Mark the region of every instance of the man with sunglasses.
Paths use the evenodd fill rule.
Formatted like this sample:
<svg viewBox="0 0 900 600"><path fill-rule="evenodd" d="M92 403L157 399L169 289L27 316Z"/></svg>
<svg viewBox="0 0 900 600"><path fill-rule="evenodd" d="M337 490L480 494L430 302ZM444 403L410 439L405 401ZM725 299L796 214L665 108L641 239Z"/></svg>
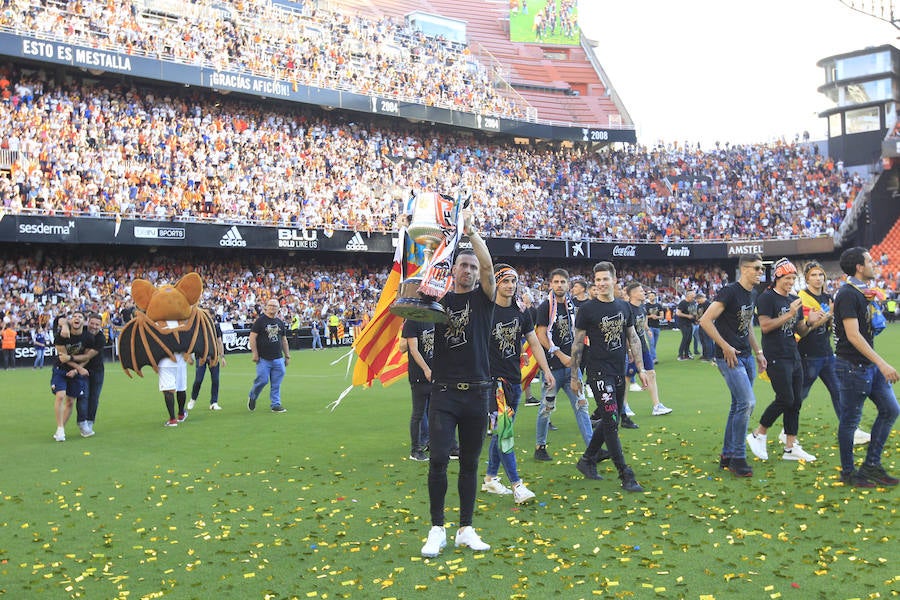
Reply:
<svg viewBox="0 0 900 600"><path fill-rule="evenodd" d="M715 361L731 393L731 405L725 428L723 448L720 458L720 468L729 470L737 477L751 477L753 472L746 460L746 437L750 418L756 403L752 385L758 370L765 370L767 363L756 339L752 324L756 298L756 287L759 283L764 269L760 255L744 255L739 258L739 277L737 281L725 285L700 320L700 325L716 344Z"/></svg>

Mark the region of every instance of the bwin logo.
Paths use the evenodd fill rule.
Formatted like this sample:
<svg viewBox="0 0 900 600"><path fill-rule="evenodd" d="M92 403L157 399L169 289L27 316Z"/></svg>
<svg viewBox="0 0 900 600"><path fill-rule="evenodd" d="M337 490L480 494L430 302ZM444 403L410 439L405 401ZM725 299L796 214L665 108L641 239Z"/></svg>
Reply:
<svg viewBox="0 0 900 600"><path fill-rule="evenodd" d="M368 247L359 232L355 232L351 239L346 243L345 249L349 251L368 251Z"/></svg>
<svg viewBox="0 0 900 600"><path fill-rule="evenodd" d="M220 240L220 246L231 247L247 247L247 242L242 237L237 227L233 225L222 237Z"/></svg>

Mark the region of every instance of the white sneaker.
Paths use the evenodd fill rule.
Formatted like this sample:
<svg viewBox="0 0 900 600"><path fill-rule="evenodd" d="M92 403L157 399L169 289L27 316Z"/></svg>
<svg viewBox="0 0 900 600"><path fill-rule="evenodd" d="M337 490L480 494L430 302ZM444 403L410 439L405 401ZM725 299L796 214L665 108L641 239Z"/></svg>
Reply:
<svg viewBox="0 0 900 600"><path fill-rule="evenodd" d="M489 480L485 480L481 487L481 491L484 491L490 493L502 495L508 495L513 493L513 490L512 490L501 483L498 477L494 477Z"/></svg>
<svg viewBox="0 0 900 600"><path fill-rule="evenodd" d="M809 462L812 462L816 460L815 456L808 453L799 444L795 442L793 448L785 448L784 453L782 458L785 460L801 460Z"/></svg>
<svg viewBox="0 0 900 600"><path fill-rule="evenodd" d="M660 403L653 407L652 412L651 411L652 416L659 416L668 414L672 412L672 409L665 406L661 403Z"/></svg>
<svg viewBox="0 0 900 600"><path fill-rule="evenodd" d="M194 409L196 401L194 398L190 398L188 402L186 407L189 411Z"/></svg>
<svg viewBox="0 0 900 600"><path fill-rule="evenodd" d="M79 424L79 427L81 436L86 438L94 435L94 433L87 421Z"/></svg>
<svg viewBox="0 0 900 600"><path fill-rule="evenodd" d="M768 455L766 447L767 436L763 435L758 435L752 432L746 436L747 443L754 455L761 460L768 460Z"/></svg>
<svg viewBox="0 0 900 600"><path fill-rule="evenodd" d="M430 530L425 544L421 550L421 554L423 557L432 558L437 557L442 549L446 546L446 531L444 527L440 526L433 526Z"/></svg>
<svg viewBox="0 0 900 600"><path fill-rule="evenodd" d="M217 402L215 403L211 403L209 407L210 410L217 411L222 410L222 408Z"/></svg>
<svg viewBox="0 0 900 600"><path fill-rule="evenodd" d="M53 434L53 439L58 442L62 442L66 441L66 438L64 429L60 428Z"/></svg>
<svg viewBox="0 0 900 600"><path fill-rule="evenodd" d="M486 551L491 549L490 545L482 541L474 529L470 526L460 527L455 538L455 547L466 546L475 551Z"/></svg>
<svg viewBox="0 0 900 600"><path fill-rule="evenodd" d="M517 484L514 484L512 491L515 503L519 504L527 502L535 497L535 493L528 489L522 481Z"/></svg>
<svg viewBox="0 0 900 600"><path fill-rule="evenodd" d="M636 383L638 382L634 382L630 384L629 389L631 391L638 392L643 391L643 389L640 384Z"/></svg>
<svg viewBox="0 0 900 600"><path fill-rule="evenodd" d="M778 440L782 445L786 445L787 443L787 437L785 432L783 428L778 436Z"/></svg>
<svg viewBox="0 0 900 600"><path fill-rule="evenodd" d="M624 409L624 414L627 416L635 416L636 413L634 412L626 402Z"/></svg>
<svg viewBox="0 0 900 600"><path fill-rule="evenodd" d="M854 433L854 437L853 441L854 445L863 445L869 443L871 438L870 434L862 430L857 428Z"/></svg>

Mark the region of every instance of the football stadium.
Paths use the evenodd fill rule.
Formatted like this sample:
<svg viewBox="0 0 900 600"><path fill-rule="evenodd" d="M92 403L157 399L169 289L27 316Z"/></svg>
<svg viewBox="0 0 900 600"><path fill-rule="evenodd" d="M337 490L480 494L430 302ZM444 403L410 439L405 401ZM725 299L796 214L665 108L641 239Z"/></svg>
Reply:
<svg viewBox="0 0 900 600"><path fill-rule="evenodd" d="M897 294L900 271L900 50L885 44L821 58L828 136L751 144L643 144L591 38L580 29L577 0L45 0L12 0L0 12L0 272L5 466L0 473L0 596L11 598L691 598L884 598L900 596L897 538L898 404L892 388L900 362Z"/></svg>

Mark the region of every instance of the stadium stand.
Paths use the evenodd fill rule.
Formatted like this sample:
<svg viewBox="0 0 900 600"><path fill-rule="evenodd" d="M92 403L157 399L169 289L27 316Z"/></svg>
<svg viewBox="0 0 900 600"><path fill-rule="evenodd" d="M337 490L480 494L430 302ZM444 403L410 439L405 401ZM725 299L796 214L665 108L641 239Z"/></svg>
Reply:
<svg viewBox="0 0 900 600"><path fill-rule="evenodd" d="M400 19L380 17L370 19L348 13L319 8L315 2L298 3L296 9L261 0L248 0L239 3L213 2L187 3L163 0L145 0L118 4L97 0L82 0L78 3L50 0L38 4L16 3L12 9L0 13L0 28L48 39L63 40L100 49L237 71L320 87L383 95L412 102L490 115L522 119L527 111L520 98L493 85L494 74L471 55L466 45L425 36Z"/></svg>
<svg viewBox="0 0 900 600"><path fill-rule="evenodd" d="M726 146L710 152L684 146L636 147L596 152L580 147L523 146L448 129L318 110L310 107L244 101L194 89L165 88L73 77L57 84L46 72L6 65L0 78L0 124L8 134L0 143L0 200L4 212L193 220L376 231L393 231L408 197L423 190L469 185L475 192L475 206L488 236L659 242L831 236L862 181L810 147L784 143L754 146Z"/></svg>
<svg viewBox="0 0 900 600"><path fill-rule="evenodd" d="M352 2L353 7L372 18L378 15L387 15L397 20L416 10L437 14L465 21L471 48L483 64L498 63L506 75L505 79L529 107L533 108L536 119L587 125L612 126L630 125L630 118L622 107L616 105L598 70L590 59L586 40L581 46L549 46L533 43L510 42L508 26L509 3L480 0L368 0L361 2ZM351 3L338 0L337 4L350 8Z"/></svg>

